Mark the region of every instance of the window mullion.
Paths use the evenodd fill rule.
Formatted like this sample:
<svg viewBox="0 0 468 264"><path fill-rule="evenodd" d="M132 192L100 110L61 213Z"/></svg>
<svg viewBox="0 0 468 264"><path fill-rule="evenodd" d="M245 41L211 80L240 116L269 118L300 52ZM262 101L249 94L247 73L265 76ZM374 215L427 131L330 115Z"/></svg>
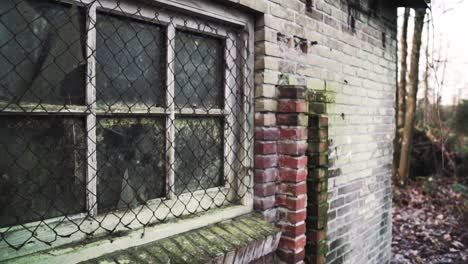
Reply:
<svg viewBox="0 0 468 264"><path fill-rule="evenodd" d="M89 215L97 215L97 164L96 141L96 128L97 124L96 113L96 27L95 29L96 21L96 3L93 3L88 10L87 47L86 51L87 57L86 104L89 109L86 122L87 128L87 172L86 187L87 209Z"/></svg>
<svg viewBox="0 0 468 264"><path fill-rule="evenodd" d="M224 112L228 113L225 118L224 139L225 137L224 148L225 161L224 168L224 176L226 180L226 186L229 190L228 196L228 200L231 201L237 196L238 186L234 179L234 171L238 168L235 158L235 154L238 150L235 141L235 136L238 131L236 131L237 127L235 124L235 116L237 112L236 96L237 92L236 81L237 73L236 71L235 60L237 56L235 36L231 33L228 33L225 42L224 54L225 66L224 79L225 77L224 90Z"/></svg>
<svg viewBox="0 0 468 264"><path fill-rule="evenodd" d="M166 120L166 153L167 161L166 165L167 177L166 181L167 185L166 189L168 198L171 199L175 198L175 166L174 168L175 160L175 104L174 100L175 94L174 95L175 85L175 32L176 30L174 25L170 23L167 28L167 84L166 103L169 113L169 115Z"/></svg>

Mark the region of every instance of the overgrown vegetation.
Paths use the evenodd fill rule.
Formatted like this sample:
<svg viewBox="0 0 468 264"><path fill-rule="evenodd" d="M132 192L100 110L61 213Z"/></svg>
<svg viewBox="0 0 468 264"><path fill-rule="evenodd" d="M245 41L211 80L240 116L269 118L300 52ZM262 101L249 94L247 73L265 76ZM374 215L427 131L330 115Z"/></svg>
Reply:
<svg viewBox="0 0 468 264"><path fill-rule="evenodd" d="M447 58L434 58L435 50L429 51L429 36L426 42L422 41L424 24L428 25L431 18L424 19L427 10L416 10L412 13L406 8L403 18L400 43L400 77L397 92L397 129L395 137L395 149L393 169L394 196L393 229L393 263L468 263L468 200L468 100L454 101L454 105L442 107L439 91L444 88L444 76L432 76L436 87L429 81L430 75L445 74ZM408 50L407 36L408 26L412 21L412 37L411 50ZM420 50L425 46L425 62L420 63ZM419 69L425 66L421 75L423 80L419 81ZM418 89L422 89L422 96L417 102ZM410 63L407 67L407 56Z"/></svg>

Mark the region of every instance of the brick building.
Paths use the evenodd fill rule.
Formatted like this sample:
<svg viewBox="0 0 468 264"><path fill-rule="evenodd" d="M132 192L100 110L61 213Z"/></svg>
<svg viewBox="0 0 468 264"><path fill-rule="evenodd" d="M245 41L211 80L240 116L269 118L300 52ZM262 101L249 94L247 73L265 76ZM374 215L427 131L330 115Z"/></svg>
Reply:
<svg viewBox="0 0 468 264"><path fill-rule="evenodd" d="M0 261L16 263L324 263L386 263L390 260L392 195L390 179L395 121L395 101L397 66L397 6L425 8L424 0L198 0L5 0L0 3L0 117L2 124L0 128Z"/></svg>

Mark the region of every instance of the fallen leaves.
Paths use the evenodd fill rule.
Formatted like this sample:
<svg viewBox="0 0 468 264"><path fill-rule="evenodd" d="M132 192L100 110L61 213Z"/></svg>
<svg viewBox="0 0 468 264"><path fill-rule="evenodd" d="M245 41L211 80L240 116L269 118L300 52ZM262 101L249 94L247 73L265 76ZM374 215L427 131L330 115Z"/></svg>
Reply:
<svg viewBox="0 0 468 264"><path fill-rule="evenodd" d="M455 193L450 187L450 183L446 181L438 181L433 187L430 194L423 194L420 190L422 189L419 183L414 183L403 189L396 189L394 196L393 221L393 233L392 248L393 254L392 263L396 264L405 263L417 264L422 263L468 263L468 203L466 199L458 193Z"/></svg>

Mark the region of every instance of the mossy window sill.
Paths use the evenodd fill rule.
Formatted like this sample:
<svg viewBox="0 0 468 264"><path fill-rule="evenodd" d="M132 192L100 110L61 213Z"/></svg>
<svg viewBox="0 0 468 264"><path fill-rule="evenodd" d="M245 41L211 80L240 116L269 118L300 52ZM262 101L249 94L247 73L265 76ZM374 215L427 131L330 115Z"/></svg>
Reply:
<svg viewBox="0 0 468 264"><path fill-rule="evenodd" d="M258 216L254 214L249 214L237 218L184 233L139 246L126 249L115 252L93 259L88 260L80 263L92 264L117 263L249 263L264 256L268 255L276 250L281 233L278 229L263 220Z"/></svg>

